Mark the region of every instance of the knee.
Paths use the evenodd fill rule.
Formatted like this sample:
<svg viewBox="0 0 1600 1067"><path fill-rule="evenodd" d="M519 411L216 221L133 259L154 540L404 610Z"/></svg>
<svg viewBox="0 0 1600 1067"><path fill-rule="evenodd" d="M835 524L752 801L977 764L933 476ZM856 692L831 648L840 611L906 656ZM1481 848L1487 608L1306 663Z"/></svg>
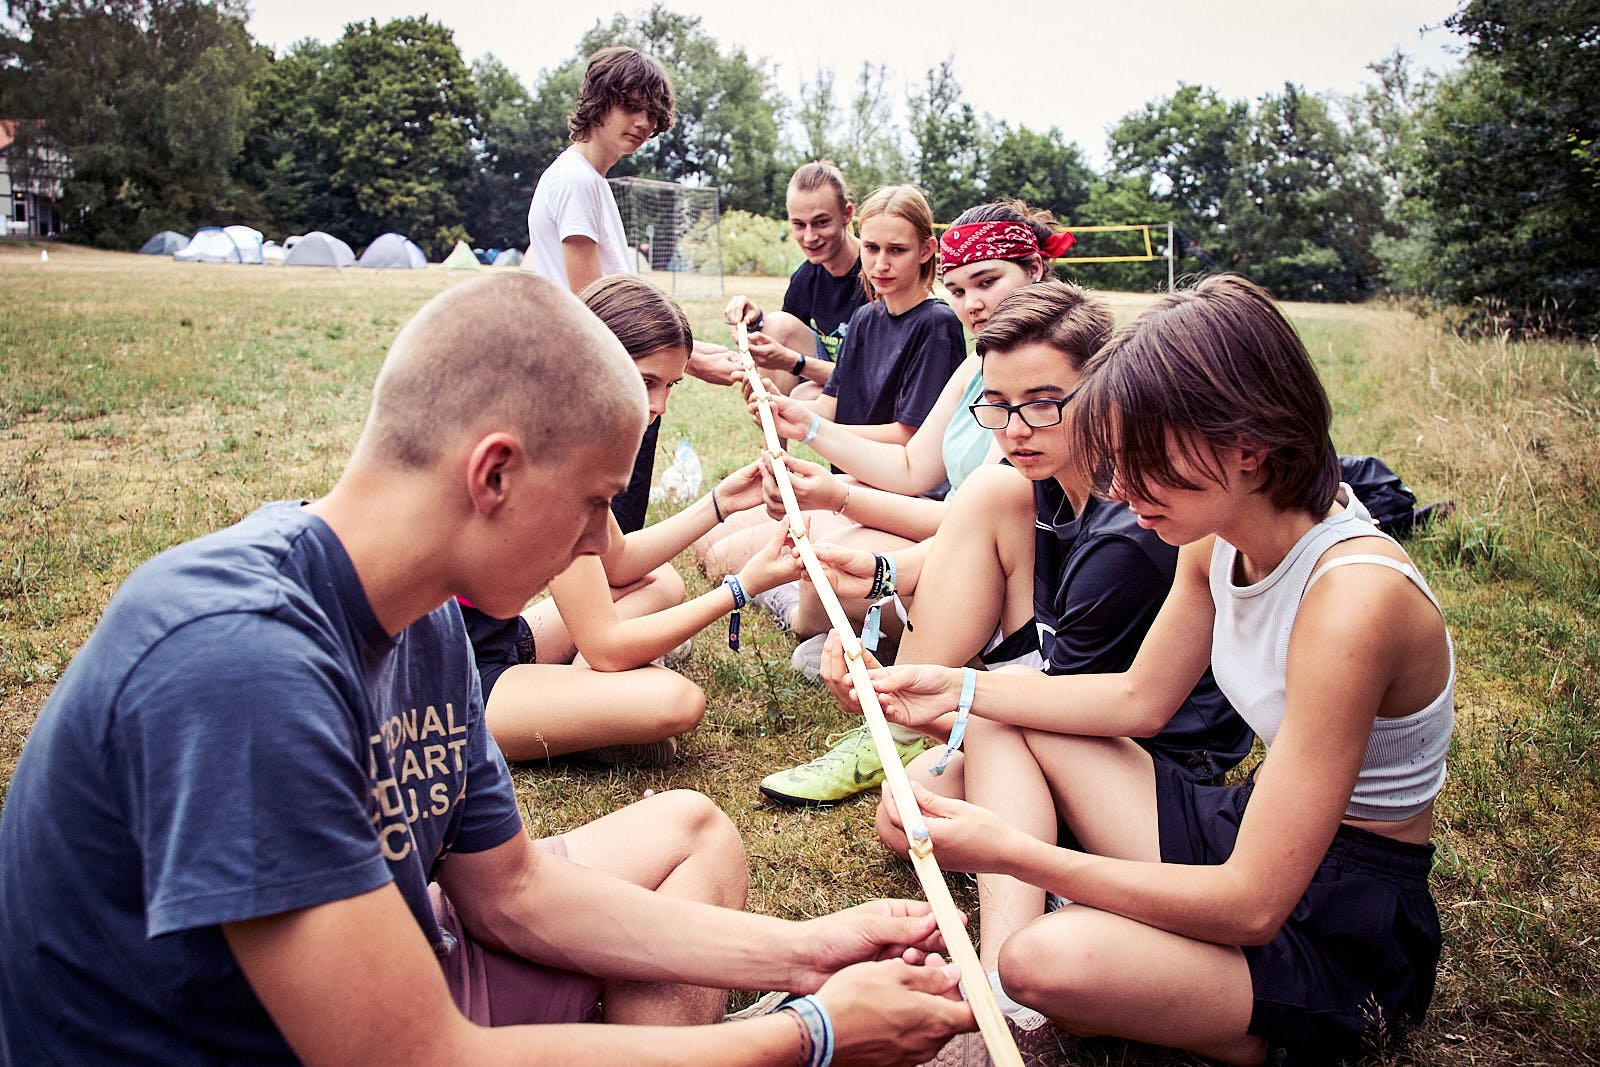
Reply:
<svg viewBox="0 0 1600 1067"><path fill-rule="evenodd" d="M706 707L705 694L699 686L681 674L663 668L661 691L665 736L675 736L691 730L702 721Z"/></svg>
<svg viewBox="0 0 1600 1067"><path fill-rule="evenodd" d="M770 338L808 357L814 356L816 342L815 335L809 326L797 317L786 312L779 311L765 317L761 332Z"/></svg>
<svg viewBox="0 0 1600 1067"><path fill-rule="evenodd" d="M1064 935L1060 928L1069 917L1064 911L1034 922L1013 934L1003 945L998 960L1001 983L1006 992L1017 1001L1045 1013L1073 1032L1082 1035L1093 1033L1093 1007L1106 985L1098 973L1099 961L1114 957L1120 949L1097 934L1095 923L1072 923L1071 935Z"/></svg>
<svg viewBox="0 0 1600 1067"><path fill-rule="evenodd" d="M731 571L727 561L728 535L718 536L719 530L715 529L705 537L693 543L693 549L696 562L704 574L713 581L718 581Z"/></svg>
<svg viewBox="0 0 1600 1067"><path fill-rule="evenodd" d="M659 805L657 817L661 824L679 835L684 856L695 860L700 869L711 876L713 902L730 907L743 907L747 888L746 857L739 831L731 819L709 798L696 791L679 789L656 795L654 801Z"/></svg>
<svg viewBox="0 0 1600 1067"><path fill-rule="evenodd" d="M665 563L650 572L646 579L651 605L651 611L657 611L684 603L686 596L686 588L682 578L671 563Z"/></svg>

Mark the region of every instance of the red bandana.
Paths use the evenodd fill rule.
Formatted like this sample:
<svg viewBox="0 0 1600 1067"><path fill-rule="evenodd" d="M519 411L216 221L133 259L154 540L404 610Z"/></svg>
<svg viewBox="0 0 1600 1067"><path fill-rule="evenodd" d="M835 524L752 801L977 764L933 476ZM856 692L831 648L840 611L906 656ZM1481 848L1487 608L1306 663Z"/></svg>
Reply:
<svg viewBox="0 0 1600 1067"><path fill-rule="evenodd" d="M1074 234L1064 231L1053 234L1041 249L1032 227L1016 222L979 222L947 228L940 241L940 273L981 260L1018 260L1037 254L1046 259L1059 257L1075 243Z"/></svg>

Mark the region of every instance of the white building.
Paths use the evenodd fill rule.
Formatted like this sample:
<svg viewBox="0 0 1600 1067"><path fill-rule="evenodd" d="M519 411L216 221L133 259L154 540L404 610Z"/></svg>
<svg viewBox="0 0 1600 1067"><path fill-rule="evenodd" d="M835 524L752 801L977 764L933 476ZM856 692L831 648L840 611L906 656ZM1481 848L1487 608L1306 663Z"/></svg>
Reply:
<svg viewBox="0 0 1600 1067"><path fill-rule="evenodd" d="M22 147L15 144L18 122L0 119L0 233L30 237L53 236L59 233L61 223L58 208L69 164L64 153L45 145L35 144L29 149L28 167L15 166Z"/></svg>

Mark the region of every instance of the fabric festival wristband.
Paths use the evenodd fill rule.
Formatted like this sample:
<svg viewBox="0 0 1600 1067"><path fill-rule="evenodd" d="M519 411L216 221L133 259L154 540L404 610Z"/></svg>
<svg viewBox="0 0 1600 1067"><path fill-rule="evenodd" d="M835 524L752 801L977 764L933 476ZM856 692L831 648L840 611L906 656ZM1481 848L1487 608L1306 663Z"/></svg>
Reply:
<svg viewBox="0 0 1600 1067"><path fill-rule="evenodd" d="M799 443L803 445L808 445L818 435L822 421L819 414L813 413L812 418L807 431Z"/></svg>
<svg viewBox="0 0 1600 1067"><path fill-rule="evenodd" d="M862 644L870 651L876 652L881 637L881 607L886 602L893 600L903 622L907 616L895 590L896 566L892 556L884 554L875 554L875 573L873 585L868 595L873 601L866 614L861 637Z"/></svg>
<svg viewBox="0 0 1600 1067"><path fill-rule="evenodd" d="M822 1003L812 994L785 1003L779 1010L794 1013L810 1041L809 1048L802 1048L803 1059L801 1067L829 1067L834 1050L834 1033L831 1019Z"/></svg>
<svg viewBox="0 0 1600 1067"><path fill-rule="evenodd" d="M730 649L735 651L739 650L740 624L740 617L739 610L747 603L747 598L741 584L735 575L726 575L722 583L731 590L734 600L734 607L729 617L728 642Z"/></svg>
<svg viewBox="0 0 1600 1067"><path fill-rule="evenodd" d="M963 669L963 679L954 722L948 742L943 753L931 771L935 777L943 774L956 751L960 749L963 739L974 695L976 676L976 669L969 667Z"/></svg>

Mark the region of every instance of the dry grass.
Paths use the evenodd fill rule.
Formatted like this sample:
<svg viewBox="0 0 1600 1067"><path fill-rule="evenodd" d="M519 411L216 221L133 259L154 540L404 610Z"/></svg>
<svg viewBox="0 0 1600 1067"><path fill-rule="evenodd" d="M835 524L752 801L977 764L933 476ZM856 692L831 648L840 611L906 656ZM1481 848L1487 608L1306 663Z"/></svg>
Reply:
<svg viewBox="0 0 1600 1067"><path fill-rule="evenodd" d="M1451 619L1460 664L1458 726L1449 784L1438 805L1440 856L1434 879L1447 941L1433 1015L1421 1034L1381 1060L1429 1065L1593 1062L1600 1043L1600 916L1596 709L1600 697L1600 366L1593 346L1460 341L1399 308L1290 306L1337 402L1336 440L1342 451L1382 454L1426 500L1455 499L1461 518L1415 548ZM331 484L363 418L368 387L385 344L410 312L459 274L206 267L56 246L43 266L36 246L0 245L0 284L8 295L0 335L0 693L0 790L43 701L121 579L149 554L237 519L267 498L317 495ZM684 671L707 690L709 713L676 767L661 772L597 773L562 763L518 768L518 787L531 826L542 834L599 815L654 789L691 787L711 795L741 826L750 859L753 908L801 918L882 894L916 894L914 877L876 845L867 802L819 813L778 810L757 799L760 776L817 753L827 734L852 724L787 667L792 640L750 615L745 652L730 654L720 626L701 634ZM746 461L758 441L732 394L689 380L676 393L661 436L662 467L680 438L692 441L711 478ZM1110 1041L1082 1043L1070 1063L1179 1064L1192 1059ZM688 304L699 335L720 340L721 293ZM769 307L781 299L782 279L728 279L727 293L744 290ZM1149 297L1115 295L1118 317L1131 316ZM685 557L678 561L694 590L706 587Z"/></svg>

